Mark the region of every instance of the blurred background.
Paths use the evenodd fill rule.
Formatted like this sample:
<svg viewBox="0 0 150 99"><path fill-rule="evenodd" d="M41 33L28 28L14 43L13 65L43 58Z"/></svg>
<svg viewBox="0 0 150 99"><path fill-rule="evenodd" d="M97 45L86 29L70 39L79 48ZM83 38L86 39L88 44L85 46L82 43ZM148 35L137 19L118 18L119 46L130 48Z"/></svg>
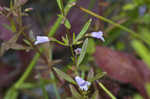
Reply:
<svg viewBox="0 0 150 99"><path fill-rule="evenodd" d="M76 5L81 6L109 19L130 29L134 31L138 36L134 36L134 33L126 31L104 21L96 18L86 13L75 7L71 8L67 16L67 17L71 24L71 28L70 32L75 32L76 36L79 33L85 23L89 18L93 18L92 24L88 32L103 30L106 41L103 43L98 40L90 40L90 46L87 52L87 56L84 62L88 67L83 66L83 71L87 72L90 66L94 66L95 71L104 71L108 74L100 80L118 99L133 99L135 94L139 94L145 98L142 99L148 99L148 95L150 90L146 83L150 81L150 0L78 0ZM0 49L1 53L0 60L0 99L4 99L3 98L8 90L21 76L28 66L33 57L35 53L33 50L27 51L23 50L13 49L13 47L7 47L9 46L13 46L9 41L13 37L13 33L8 29L7 25L13 24L6 17L0 14ZM26 31L29 36L32 31L32 37L34 38L38 35L48 35L51 28L55 22L57 18L60 13L56 0L28 0L22 7L22 9L29 8L33 8L33 11L28 12L28 16L22 16L23 25L29 27ZM48 79L46 71L40 71L35 68L31 74L26 81L30 83L31 88L21 88L18 99L42 99L42 91L39 87L36 81L38 81L36 78L39 73L40 72L45 79ZM70 58L71 54L68 47L63 47L56 44L53 49L53 60L61 59L61 62L54 65L67 71L68 66L71 62ZM48 93L50 99L57 99L54 91L54 85L47 82L46 89ZM59 40L61 40L61 36L65 36L66 30L63 24L57 30L54 36ZM59 82L59 92L63 99L70 94L64 90L67 83L61 84ZM10 0L0 0L0 7L10 7ZM99 99L109 99L107 95L100 89L98 89L102 92ZM23 36L18 38L17 43L25 45L22 41ZM42 65L40 58L36 66ZM65 6L67 4L68 0L63 0ZM75 49L79 46L74 46Z"/></svg>

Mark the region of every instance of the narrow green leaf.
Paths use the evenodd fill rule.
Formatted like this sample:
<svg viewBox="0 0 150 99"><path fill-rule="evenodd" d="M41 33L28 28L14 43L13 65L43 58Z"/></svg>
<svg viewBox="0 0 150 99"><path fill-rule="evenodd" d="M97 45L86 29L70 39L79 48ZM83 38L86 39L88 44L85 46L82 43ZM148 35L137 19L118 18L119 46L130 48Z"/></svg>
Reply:
<svg viewBox="0 0 150 99"><path fill-rule="evenodd" d="M8 91L4 98L5 99L17 99L18 95L19 95L18 91L14 90L16 89L12 89Z"/></svg>
<svg viewBox="0 0 150 99"><path fill-rule="evenodd" d="M75 39L75 33L73 31L73 43Z"/></svg>
<svg viewBox="0 0 150 99"><path fill-rule="evenodd" d="M92 82L101 78L105 75L106 75L106 72L104 72L96 74L96 76L88 80L91 82Z"/></svg>
<svg viewBox="0 0 150 99"><path fill-rule="evenodd" d="M64 24L67 29L71 29L71 25L68 19L65 19L65 20Z"/></svg>
<svg viewBox="0 0 150 99"><path fill-rule="evenodd" d="M133 99L143 99L143 97L141 95L137 94L133 96Z"/></svg>
<svg viewBox="0 0 150 99"><path fill-rule="evenodd" d="M69 86L72 94L75 98L79 99L83 99L83 98L71 84Z"/></svg>
<svg viewBox="0 0 150 99"><path fill-rule="evenodd" d="M63 15L64 13L63 1L61 0L57 0L57 3L60 10Z"/></svg>
<svg viewBox="0 0 150 99"><path fill-rule="evenodd" d="M92 19L89 19L88 21L84 26L80 32L77 36L74 42L72 43L74 44L80 39L82 38L87 31L91 23Z"/></svg>
<svg viewBox="0 0 150 99"><path fill-rule="evenodd" d="M50 37L51 41L55 42L61 45L65 46L66 45L62 42L52 37L51 38Z"/></svg>
<svg viewBox="0 0 150 99"><path fill-rule="evenodd" d="M24 39L23 38L24 43L25 43L30 46L32 46L32 45L28 40Z"/></svg>
<svg viewBox="0 0 150 99"><path fill-rule="evenodd" d="M69 45L69 40L67 34L66 37L63 37L62 35L62 39L64 43L66 46Z"/></svg>
<svg viewBox="0 0 150 99"><path fill-rule="evenodd" d="M50 28L48 35L49 37L54 35L59 27L60 27L61 23L63 19L64 18L59 16L56 21L54 25ZM76 2L76 0L68 0L67 4L64 9L64 15L67 16L67 14L70 10L70 9L73 7L69 5Z"/></svg>
<svg viewBox="0 0 150 99"><path fill-rule="evenodd" d="M150 83L146 83L146 90L149 97L150 97Z"/></svg>
<svg viewBox="0 0 150 99"><path fill-rule="evenodd" d="M84 41L80 55L77 62L77 66L79 66L83 60L85 56L88 45L88 38Z"/></svg>
<svg viewBox="0 0 150 99"><path fill-rule="evenodd" d="M90 38L89 39L88 48L87 49L87 53L91 55L95 52L96 48L95 46L96 46L94 39Z"/></svg>
<svg viewBox="0 0 150 99"><path fill-rule="evenodd" d="M71 83L76 84L76 83L70 76L59 69L54 67L53 68L58 75L59 76L66 80L67 81Z"/></svg>
<svg viewBox="0 0 150 99"><path fill-rule="evenodd" d="M150 69L150 50L149 52L148 48L145 48L147 47L143 45L145 44L141 44L143 43L137 40L133 40L132 43L132 45L135 50L143 60L143 61L147 63Z"/></svg>
<svg viewBox="0 0 150 99"><path fill-rule="evenodd" d="M20 85L19 89L30 89L38 87L40 85L33 83L22 83L24 84Z"/></svg>
<svg viewBox="0 0 150 99"><path fill-rule="evenodd" d="M91 68L88 74L87 80L90 81L90 78L91 80L94 76L94 73L93 68Z"/></svg>

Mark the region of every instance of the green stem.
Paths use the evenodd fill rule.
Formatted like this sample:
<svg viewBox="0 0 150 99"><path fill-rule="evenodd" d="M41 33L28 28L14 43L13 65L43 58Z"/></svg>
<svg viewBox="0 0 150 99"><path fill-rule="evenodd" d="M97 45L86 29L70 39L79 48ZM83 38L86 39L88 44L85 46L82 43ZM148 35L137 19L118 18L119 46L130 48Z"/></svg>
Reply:
<svg viewBox="0 0 150 99"><path fill-rule="evenodd" d="M70 45L70 49L72 54L73 60L73 64L76 65L75 56L74 51L72 45Z"/></svg>
<svg viewBox="0 0 150 99"><path fill-rule="evenodd" d="M135 32L130 29L127 28L122 25L119 24L114 22L111 20L97 14L89 10L82 7L75 6L78 8L82 11L91 15L99 19L111 24L117 27L119 27L119 28L124 30L131 34L133 37L140 39L146 43L146 40L139 35Z"/></svg>
<svg viewBox="0 0 150 99"><path fill-rule="evenodd" d="M26 70L23 74L21 78L16 82L15 87L15 88L19 88L19 87L25 80L29 75L31 72L37 61L40 56L39 52L38 54L37 52L36 54L29 65Z"/></svg>
<svg viewBox="0 0 150 99"><path fill-rule="evenodd" d="M56 98L59 99L61 99L59 93L57 89L57 86L55 81L55 77L52 71L50 74L51 78L54 82L53 84L55 95L56 93Z"/></svg>
<svg viewBox="0 0 150 99"><path fill-rule="evenodd" d="M51 27L48 35L49 37L54 35L57 30L61 24L61 23L63 19L63 17L59 16L55 23L52 27L52 29ZM67 14L72 6L69 5L72 3L77 1L75 0L69 0L65 8L64 9L64 13L67 17Z"/></svg>
<svg viewBox="0 0 150 99"><path fill-rule="evenodd" d="M48 94L45 87L44 81L40 75L39 73L40 79L40 83L42 90L44 99L48 99Z"/></svg>
<svg viewBox="0 0 150 99"><path fill-rule="evenodd" d="M99 86L112 98L110 99L117 99L105 86L100 82L98 82Z"/></svg>
<svg viewBox="0 0 150 99"><path fill-rule="evenodd" d="M7 91L6 96L9 96L7 95L12 96L9 94L13 94L14 91L22 85L20 84L24 84L23 83L27 78L31 72L33 68L38 60L40 56L39 52L38 54L37 52L29 65L21 77L14 85L15 86L13 86ZM55 23L50 30L48 36L53 36L59 27L61 23L61 21L64 19L62 17L58 17L57 21ZM67 14L72 6L70 6L70 3L77 1L75 0L69 0L67 5L66 6L64 10L66 12L64 12L67 16ZM42 54L43 50L40 49L42 51L40 51Z"/></svg>

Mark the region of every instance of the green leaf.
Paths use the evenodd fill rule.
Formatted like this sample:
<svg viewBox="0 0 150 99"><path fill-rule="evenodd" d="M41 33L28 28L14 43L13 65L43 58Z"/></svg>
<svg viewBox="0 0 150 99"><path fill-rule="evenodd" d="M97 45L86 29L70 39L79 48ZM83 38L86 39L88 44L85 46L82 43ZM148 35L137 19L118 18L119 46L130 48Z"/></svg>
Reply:
<svg viewBox="0 0 150 99"><path fill-rule="evenodd" d="M14 90L16 89L12 89L8 91L4 98L5 99L17 99L18 95L19 95L18 91Z"/></svg>
<svg viewBox="0 0 150 99"><path fill-rule="evenodd" d="M83 60L85 56L87 50L88 44L88 38L84 41L80 55L77 62L77 66L79 66Z"/></svg>
<svg viewBox="0 0 150 99"><path fill-rule="evenodd" d="M143 99L143 97L141 95L137 94L135 95L134 95L133 99Z"/></svg>
<svg viewBox="0 0 150 99"><path fill-rule="evenodd" d="M145 1L143 0L133 0L135 4L140 5L144 4Z"/></svg>
<svg viewBox="0 0 150 99"><path fill-rule="evenodd" d="M90 78L91 80L94 76L94 73L93 68L91 68L88 74L87 80L90 81Z"/></svg>
<svg viewBox="0 0 150 99"><path fill-rule="evenodd" d="M150 83L146 83L146 88L148 96L150 97Z"/></svg>
<svg viewBox="0 0 150 99"><path fill-rule="evenodd" d="M62 39L64 43L66 46L69 45L69 40L67 34L66 37L63 37L62 35Z"/></svg>
<svg viewBox="0 0 150 99"><path fill-rule="evenodd" d="M143 43L137 40L133 40L132 43L131 43L133 47L140 57L142 58L144 62L148 64L148 65L150 69L150 50L149 52L148 48L145 48L147 47L143 45L145 44L141 44Z"/></svg>
<svg viewBox="0 0 150 99"><path fill-rule="evenodd" d="M69 85L72 95L77 99L83 99L83 98L72 85Z"/></svg>
<svg viewBox="0 0 150 99"><path fill-rule="evenodd" d="M88 80L91 82L92 82L101 78L105 75L106 75L106 72L104 72L96 74L96 76Z"/></svg>
<svg viewBox="0 0 150 99"><path fill-rule="evenodd" d="M55 34L57 30L60 26L63 19L64 18L59 16L56 21L54 25L50 28L48 35L50 37L51 35L51 37ZM64 15L67 16L68 12L69 12L73 5L70 6L70 4L75 3L77 1L75 0L68 0L68 1L64 9Z"/></svg>
<svg viewBox="0 0 150 99"><path fill-rule="evenodd" d="M65 19L65 20L64 24L67 29L71 29L71 25L68 19Z"/></svg>
<svg viewBox="0 0 150 99"><path fill-rule="evenodd" d="M126 4L123 8L123 10L134 10L132 9L136 8L136 4L130 3Z"/></svg>
<svg viewBox="0 0 150 99"><path fill-rule="evenodd" d="M75 33L73 31L73 43L75 39Z"/></svg>
<svg viewBox="0 0 150 99"><path fill-rule="evenodd" d="M63 1L61 0L57 0L57 3L60 10L63 15L64 13Z"/></svg>
<svg viewBox="0 0 150 99"><path fill-rule="evenodd" d="M89 38L88 46L87 51L87 53L91 55L92 54L95 52L96 48L95 45L96 47L94 40L95 39Z"/></svg>
<svg viewBox="0 0 150 99"><path fill-rule="evenodd" d="M50 37L51 41L55 42L61 45L65 46L66 45L62 42L52 37L51 38Z"/></svg>
<svg viewBox="0 0 150 99"><path fill-rule="evenodd" d="M67 81L71 83L76 84L76 83L70 76L59 69L54 67L53 68L58 75L59 76L66 80Z"/></svg>
<svg viewBox="0 0 150 99"><path fill-rule="evenodd" d="M23 83L23 85L22 83L18 89L30 89L38 87L40 85L33 83Z"/></svg>
<svg viewBox="0 0 150 99"><path fill-rule="evenodd" d="M150 47L150 37L149 39L150 35L150 32L148 28L142 28L141 32L140 30L141 34L141 37L145 38L145 43L146 41L148 45L149 44ZM150 17L149 16L149 18L150 18ZM148 21L147 20L147 22L148 22Z"/></svg>
<svg viewBox="0 0 150 99"><path fill-rule="evenodd" d="M80 32L77 36L74 42L72 43L75 44L76 44L77 41L82 38L87 31L91 23L92 19L89 19L88 21L84 26Z"/></svg>

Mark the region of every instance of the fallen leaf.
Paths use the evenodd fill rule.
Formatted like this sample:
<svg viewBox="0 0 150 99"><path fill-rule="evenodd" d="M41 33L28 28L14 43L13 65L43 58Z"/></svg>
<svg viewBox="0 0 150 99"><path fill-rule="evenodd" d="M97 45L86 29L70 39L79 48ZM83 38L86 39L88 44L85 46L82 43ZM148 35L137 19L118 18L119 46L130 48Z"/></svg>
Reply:
<svg viewBox="0 0 150 99"><path fill-rule="evenodd" d="M148 99L148 97L145 90L144 86L145 82L150 81L150 70L149 70L144 62L138 59L132 55L125 53L117 51L115 51L111 49L110 48L97 46L96 48L96 52L94 53L94 57L96 62L101 69L105 72L107 72L108 76L114 79L124 83L129 83L131 84L138 89L139 92L147 99Z"/></svg>

